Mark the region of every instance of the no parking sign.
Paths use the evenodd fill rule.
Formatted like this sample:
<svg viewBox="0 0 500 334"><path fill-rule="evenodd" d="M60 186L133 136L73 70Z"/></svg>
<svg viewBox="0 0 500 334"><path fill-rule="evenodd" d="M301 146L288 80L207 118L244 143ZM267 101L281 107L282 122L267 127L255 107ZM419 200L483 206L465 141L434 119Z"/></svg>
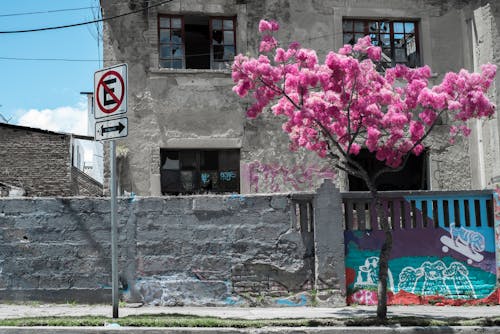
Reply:
<svg viewBox="0 0 500 334"><path fill-rule="evenodd" d="M121 64L96 71L94 75L94 104L95 118L99 119L116 116L117 115L127 113L127 64Z"/></svg>

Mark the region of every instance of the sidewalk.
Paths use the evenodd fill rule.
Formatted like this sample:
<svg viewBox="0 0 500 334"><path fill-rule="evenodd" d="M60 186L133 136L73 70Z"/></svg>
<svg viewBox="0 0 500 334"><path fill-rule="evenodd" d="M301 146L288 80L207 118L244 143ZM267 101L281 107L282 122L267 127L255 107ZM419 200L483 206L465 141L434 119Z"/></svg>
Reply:
<svg viewBox="0 0 500 334"><path fill-rule="evenodd" d="M353 318L376 316L376 306L358 306L334 308L292 307L270 308L209 307L162 307L146 306L134 307L126 306L119 309L120 317L131 315L150 314L176 314L206 316L225 318L254 319L263 319L278 318L282 319L303 318ZM34 304L18 305L0 304L0 319L28 317L65 316L80 316L91 315L112 317L112 305ZM388 316L416 316L433 318L438 319L455 318L500 317L500 306L463 306L459 307L445 306L388 306Z"/></svg>

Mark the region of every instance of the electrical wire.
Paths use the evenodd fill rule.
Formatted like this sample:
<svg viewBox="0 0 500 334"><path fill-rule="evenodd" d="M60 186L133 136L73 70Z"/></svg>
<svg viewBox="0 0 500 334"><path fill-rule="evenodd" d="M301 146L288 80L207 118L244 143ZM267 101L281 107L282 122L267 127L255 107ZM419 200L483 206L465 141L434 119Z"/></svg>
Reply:
<svg viewBox="0 0 500 334"><path fill-rule="evenodd" d="M140 8L140 9L113 16L94 20L66 25L49 27L22 30L0 31L0 34L10 34L23 33L38 32L42 31L62 29L74 27L102 22L103 22L130 15L152 8L157 7L175 0L166 0L155 4Z"/></svg>
<svg viewBox="0 0 500 334"><path fill-rule="evenodd" d="M62 12L75 11L91 9L96 8L94 7L80 7L78 8L68 8L64 9L48 10L42 11L28 12L16 13L4 14L0 14L0 17L5 17L22 16L40 14L44 14Z"/></svg>

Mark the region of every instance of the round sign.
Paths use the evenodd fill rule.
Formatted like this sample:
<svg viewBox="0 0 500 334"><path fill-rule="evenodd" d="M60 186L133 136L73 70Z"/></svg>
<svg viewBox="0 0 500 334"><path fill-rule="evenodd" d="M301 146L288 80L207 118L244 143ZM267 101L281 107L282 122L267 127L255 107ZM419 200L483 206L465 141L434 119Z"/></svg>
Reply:
<svg viewBox="0 0 500 334"><path fill-rule="evenodd" d="M124 98L124 81L120 73L111 69L104 74L99 81L96 91L96 100L98 107L102 112L107 114L111 114L120 108ZM116 82L118 79L118 86L116 90L109 86L109 82ZM106 100L107 96L108 96L112 99L105 102L100 100L102 99ZM101 98L101 88L103 93Z"/></svg>

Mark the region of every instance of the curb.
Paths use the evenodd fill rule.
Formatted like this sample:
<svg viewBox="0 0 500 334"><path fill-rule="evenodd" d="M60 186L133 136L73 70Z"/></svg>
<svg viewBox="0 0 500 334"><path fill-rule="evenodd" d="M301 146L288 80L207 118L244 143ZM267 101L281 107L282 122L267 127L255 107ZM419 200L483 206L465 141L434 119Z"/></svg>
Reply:
<svg viewBox="0 0 500 334"><path fill-rule="evenodd" d="M431 327L276 327L254 328L241 329L231 328L148 328L122 327L117 328L107 327L0 327L0 333L4 334L30 334L34 332L38 334L66 333L71 334L121 334L125 333L134 334L262 334L266 333L281 334L311 334L315 333L326 334L339 334L343 333L354 334L393 334L397 333L408 334L414 333L445 334L487 334L500 333L500 327L459 326L447 327L429 326Z"/></svg>

